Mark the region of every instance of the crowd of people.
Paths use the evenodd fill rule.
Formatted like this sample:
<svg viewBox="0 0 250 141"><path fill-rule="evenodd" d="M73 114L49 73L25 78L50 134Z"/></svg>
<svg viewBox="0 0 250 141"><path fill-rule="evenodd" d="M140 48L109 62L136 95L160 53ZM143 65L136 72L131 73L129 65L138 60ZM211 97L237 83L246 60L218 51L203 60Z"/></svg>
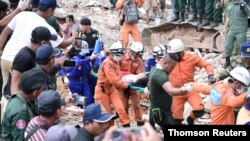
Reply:
<svg viewBox="0 0 250 141"><path fill-rule="evenodd" d="M249 125L250 119L249 115L250 111L250 75L249 71L250 47L250 42L246 40L247 20L250 10L246 2L239 0L234 0L227 4L223 1L213 0L172 0L173 12L175 16L171 21L185 22L185 11L191 6L193 15L189 22L197 21L200 26L207 26L213 21L212 27L216 27L222 19L223 8L227 9L225 27L226 35L224 56L226 60L223 71L215 74L212 65L194 53L186 50L186 46L181 39L172 39L165 45L159 43L152 47L151 55L146 61L142 59L145 49L136 23L128 23L124 18L125 7L129 0L118 0L115 5L120 14L120 40L113 43L107 52L102 51L105 44L101 41L98 31L92 28L90 18L84 16L78 24L73 15L65 16L65 23L60 23L53 14L58 5L57 0L29 0L9 1L12 9L7 16L8 4L0 0L0 27L2 28L0 38L1 70L2 86L1 109L1 136L4 141L17 141L21 140L34 141L43 141L105 140L128 140L161 141L161 136L156 130L156 124L160 126L164 136L166 136L168 125L181 125L186 119L188 125L193 125L195 120L205 115L203 102L200 93L210 96L211 104L211 125L231 125L240 124ZM78 126L63 125L59 122L65 106L70 105L73 98L73 93L86 98L86 102L79 106L83 109L82 124ZM165 14L165 1L147 0L133 0L134 4L138 6L146 5L146 21L151 5L157 12L159 17L163 18ZM142 117L142 110L140 104L140 97L141 93L149 95L150 102L149 113L149 121L144 121ZM196 83L194 77L197 68L205 68L208 79L207 85ZM64 98L57 90L57 79L58 74L63 78L63 82L72 95ZM183 116L186 101L191 105L192 110L185 120ZM129 116L130 100L134 115L134 120ZM239 51L231 58L232 47ZM140 130L139 135L129 130ZM136 128L132 127L132 121L136 121ZM119 118L119 125L113 121ZM130 34L134 41L129 41ZM207 18L202 22L205 14ZM234 110L241 107L239 111Z"/></svg>

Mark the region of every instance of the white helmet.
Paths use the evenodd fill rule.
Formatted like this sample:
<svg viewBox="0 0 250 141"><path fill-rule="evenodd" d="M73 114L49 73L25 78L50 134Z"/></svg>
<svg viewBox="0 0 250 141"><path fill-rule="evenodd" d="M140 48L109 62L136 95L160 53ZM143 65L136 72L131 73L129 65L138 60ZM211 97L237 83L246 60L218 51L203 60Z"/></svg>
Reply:
<svg viewBox="0 0 250 141"><path fill-rule="evenodd" d="M184 51L184 46L183 42L179 39L172 39L168 44L167 48L167 52L170 53L176 53Z"/></svg>
<svg viewBox="0 0 250 141"><path fill-rule="evenodd" d="M135 52L138 53L140 53L144 51L144 47L143 47L142 43L138 42L134 42L130 45L130 49Z"/></svg>
<svg viewBox="0 0 250 141"><path fill-rule="evenodd" d="M120 41L116 41L118 42L115 42L111 45L110 50L111 53L124 54L124 49L122 43Z"/></svg>
<svg viewBox="0 0 250 141"><path fill-rule="evenodd" d="M250 75L247 69L243 67L235 67L230 73L231 76L235 79L243 83L247 86L249 85L250 81Z"/></svg>
<svg viewBox="0 0 250 141"><path fill-rule="evenodd" d="M159 44L154 47L152 52L153 56L162 57L166 54L166 48L161 44Z"/></svg>

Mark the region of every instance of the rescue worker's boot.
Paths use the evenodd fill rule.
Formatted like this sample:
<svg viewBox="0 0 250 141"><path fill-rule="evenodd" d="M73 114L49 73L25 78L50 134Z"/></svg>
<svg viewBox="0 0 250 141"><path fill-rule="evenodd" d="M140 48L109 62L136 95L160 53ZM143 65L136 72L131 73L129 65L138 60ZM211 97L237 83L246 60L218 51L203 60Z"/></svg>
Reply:
<svg viewBox="0 0 250 141"><path fill-rule="evenodd" d="M184 119L173 119L175 120L177 125L181 125L183 120Z"/></svg>
<svg viewBox="0 0 250 141"><path fill-rule="evenodd" d="M175 17L169 22L175 22L179 20L179 12L175 12Z"/></svg>
<svg viewBox="0 0 250 141"><path fill-rule="evenodd" d="M181 22L185 22L185 13L181 13L180 18L178 22L181 23Z"/></svg>
<svg viewBox="0 0 250 141"><path fill-rule="evenodd" d="M202 15L199 14L197 26L200 26L202 23Z"/></svg>
<svg viewBox="0 0 250 141"><path fill-rule="evenodd" d="M207 18L204 22L204 24L203 22L201 26L209 26L210 24L210 22Z"/></svg>
<svg viewBox="0 0 250 141"><path fill-rule="evenodd" d="M137 126L143 126L144 124L144 122L142 121L138 122L137 121Z"/></svg>
<svg viewBox="0 0 250 141"><path fill-rule="evenodd" d="M130 127L130 123L122 125L124 128Z"/></svg>
<svg viewBox="0 0 250 141"><path fill-rule="evenodd" d="M194 125L194 120L190 115L189 117L188 115L187 120L188 125Z"/></svg>
<svg viewBox="0 0 250 141"><path fill-rule="evenodd" d="M228 67L229 65L230 67L230 57L226 57L226 61L224 65L224 69Z"/></svg>
<svg viewBox="0 0 250 141"><path fill-rule="evenodd" d="M213 28L217 27L218 25L219 27L219 22L216 21L212 23L210 27Z"/></svg>
<svg viewBox="0 0 250 141"><path fill-rule="evenodd" d="M187 20L190 22L196 22L198 19L197 15L195 14L193 15L192 15L191 19Z"/></svg>

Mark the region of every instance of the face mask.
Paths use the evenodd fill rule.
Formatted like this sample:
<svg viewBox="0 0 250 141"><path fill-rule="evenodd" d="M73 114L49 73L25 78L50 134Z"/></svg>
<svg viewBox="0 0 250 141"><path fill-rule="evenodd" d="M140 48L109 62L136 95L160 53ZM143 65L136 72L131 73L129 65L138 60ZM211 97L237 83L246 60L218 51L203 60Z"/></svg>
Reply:
<svg viewBox="0 0 250 141"><path fill-rule="evenodd" d="M120 56L114 55L113 59L117 62L119 62L121 60L122 56Z"/></svg>
<svg viewBox="0 0 250 141"><path fill-rule="evenodd" d="M87 49L81 49L80 53L78 54L82 56L83 56L87 54L88 52L89 54L89 50Z"/></svg>
<svg viewBox="0 0 250 141"><path fill-rule="evenodd" d="M242 85L240 89L236 89L236 92L239 94L243 93L245 90L245 89Z"/></svg>
<svg viewBox="0 0 250 141"><path fill-rule="evenodd" d="M79 55L81 56L85 56L86 54L87 53L80 52Z"/></svg>

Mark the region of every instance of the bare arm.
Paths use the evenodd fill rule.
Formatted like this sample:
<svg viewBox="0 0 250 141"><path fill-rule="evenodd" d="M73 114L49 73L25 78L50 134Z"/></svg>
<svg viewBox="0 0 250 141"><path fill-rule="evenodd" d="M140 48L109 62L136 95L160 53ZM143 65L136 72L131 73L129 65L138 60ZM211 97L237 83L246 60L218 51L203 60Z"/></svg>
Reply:
<svg viewBox="0 0 250 141"><path fill-rule="evenodd" d="M13 94L20 90L19 87L20 80L22 75L22 73L16 70L13 70L12 72L11 87L11 94Z"/></svg>
<svg viewBox="0 0 250 141"><path fill-rule="evenodd" d="M73 36L65 40L63 40L63 41L59 46L64 49L65 48L66 48L72 44L75 38L74 36Z"/></svg>
<svg viewBox="0 0 250 141"><path fill-rule="evenodd" d="M0 36L0 57L2 55L3 47L4 43L5 43L8 36L9 35L13 32L12 31L7 25L2 32Z"/></svg>
<svg viewBox="0 0 250 141"><path fill-rule="evenodd" d="M186 93L186 91L183 91L178 88L173 87L171 83L169 82L167 82L163 84L162 87L168 94L173 96L178 95L182 95Z"/></svg>
<svg viewBox="0 0 250 141"><path fill-rule="evenodd" d="M0 27L4 27L8 25L7 24L13 19L13 17L22 11L21 9L17 7L15 10L8 15L6 16L1 20L0 21Z"/></svg>

